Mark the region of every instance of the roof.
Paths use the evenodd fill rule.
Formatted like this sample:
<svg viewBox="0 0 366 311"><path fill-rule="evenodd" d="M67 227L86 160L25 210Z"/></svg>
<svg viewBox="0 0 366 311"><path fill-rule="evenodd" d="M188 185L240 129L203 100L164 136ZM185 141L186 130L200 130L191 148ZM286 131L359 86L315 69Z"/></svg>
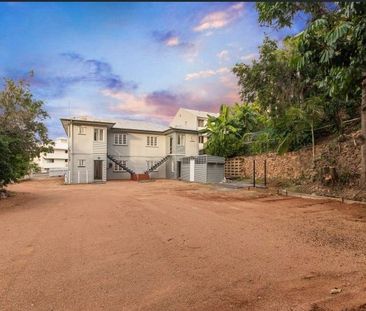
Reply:
<svg viewBox="0 0 366 311"><path fill-rule="evenodd" d="M219 113L215 113L203 111L188 109L185 108L181 108L181 109L186 111L198 117L207 118L207 115L213 116L214 117L218 117L219 115Z"/></svg>
<svg viewBox="0 0 366 311"><path fill-rule="evenodd" d="M167 131L168 127L163 125L150 122L143 121L129 120L120 120L115 122L116 124L112 127L115 128L126 129L130 129L148 131L157 131L162 132Z"/></svg>
<svg viewBox="0 0 366 311"><path fill-rule="evenodd" d="M100 119L88 116L81 116L77 117L62 118L61 121L66 131L66 124L70 121L76 121L82 123L97 123L105 125L112 128L119 129L123 129L141 131L163 132L174 129L183 130L196 131L197 129L196 125L191 127L171 126L162 125L162 124L143 121L133 120L120 120ZM207 115L217 117L220 115L217 113L208 112L202 111L183 108L179 108L198 117L207 118Z"/></svg>
<svg viewBox="0 0 366 311"><path fill-rule="evenodd" d="M148 131L164 132L169 128L163 125L150 122L133 120L118 120L100 119L92 117L87 116L77 117L64 118L60 121L71 121L69 120L88 123L101 123L110 125L113 128L133 130Z"/></svg>

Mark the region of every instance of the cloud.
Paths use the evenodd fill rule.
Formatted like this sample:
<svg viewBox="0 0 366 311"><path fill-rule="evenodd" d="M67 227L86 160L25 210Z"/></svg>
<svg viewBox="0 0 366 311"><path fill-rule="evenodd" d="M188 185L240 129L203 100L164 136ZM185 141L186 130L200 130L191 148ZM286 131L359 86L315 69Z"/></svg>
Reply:
<svg viewBox="0 0 366 311"><path fill-rule="evenodd" d="M245 62L249 62L258 57L258 54L256 53L249 53L251 54L247 54L239 58L241 59L241 60Z"/></svg>
<svg viewBox="0 0 366 311"><path fill-rule="evenodd" d="M217 56L220 60L225 61L229 59L229 51L227 50L224 50L220 51L217 55Z"/></svg>
<svg viewBox="0 0 366 311"><path fill-rule="evenodd" d="M213 87L209 85L207 89L201 89L198 91L182 91L162 90L144 94L136 94L128 93L123 91L119 92L112 92L108 90L103 90L103 95L115 101L109 105L110 111L113 111L115 115L120 114L122 118L132 118L142 120L159 120L166 123L170 122L180 107L212 112L218 112L220 105L225 102L232 103L234 99L231 98L232 94L230 90L227 94L215 93L211 88Z"/></svg>
<svg viewBox="0 0 366 311"><path fill-rule="evenodd" d="M185 78L186 81L197 79L207 78L210 77L214 76L218 74L222 74L230 72L230 69L226 67L223 67L216 70L208 70L191 73L187 74Z"/></svg>
<svg viewBox="0 0 366 311"><path fill-rule="evenodd" d="M133 82L129 81L123 81L121 77L113 72L111 65L107 62L94 59L87 59L79 54L75 53L62 53L61 56L70 61L74 67L76 65L76 71L74 68L72 75L66 78L66 80L70 80L70 77L73 83L78 82L94 82L98 83L102 87L117 91L124 89L133 89L137 88L137 84Z"/></svg>
<svg viewBox="0 0 366 311"><path fill-rule="evenodd" d="M106 110L115 115L114 118L132 118L141 120L158 121L169 123L180 107L204 111L217 112L221 104L232 104L239 101L237 81L235 75L230 73L229 68L223 67L214 71L218 74L220 74L219 79L209 80L205 80L204 83L184 84L170 89L166 89L143 93L125 92L127 91L114 92L110 90L103 90L102 93L106 98L109 105Z"/></svg>
<svg viewBox="0 0 366 311"><path fill-rule="evenodd" d="M173 31L154 31L152 34L155 41L168 47L174 48L173 47L186 49L190 49L194 47L194 44L190 42L184 41L180 38L180 36Z"/></svg>
<svg viewBox="0 0 366 311"><path fill-rule="evenodd" d="M203 17L201 20L193 29L196 32L200 32L223 28L236 20L240 17L244 8L244 3L236 3L224 10L212 12Z"/></svg>
<svg viewBox="0 0 366 311"><path fill-rule="evenodd" d="M178 96L167 91L158 91L146 94L135 94L122 91L118 92L112 92L109 90L102 91L104 96L115 100L115 103L110 105L109 109L115 112L122 114L124 118L131 118L132 115L134 119L150 120L157 119L167 123L175 113L179 103Z"/></svg>
<svg viewBox="0 0 366 311"><path fill-rule="evenodd" d="M31 85L38 95L45 98L60 98L65 97L70 90L76 87L85 89L91 86L104 89L109 89L113 91L128 90L133 90L137 88L137 84L131 81L126 81L122 79L120 75L116 74L109 63L96 59L88 59L77 53L70 52L61 54L54 57L50 57L47 61L41 60L36 60L27 64L26 67L31 68L34 73L34 77L30 79ZM18 79L29 78L28 72L16 69L10 69L6 71L8 76Z"/></svg>

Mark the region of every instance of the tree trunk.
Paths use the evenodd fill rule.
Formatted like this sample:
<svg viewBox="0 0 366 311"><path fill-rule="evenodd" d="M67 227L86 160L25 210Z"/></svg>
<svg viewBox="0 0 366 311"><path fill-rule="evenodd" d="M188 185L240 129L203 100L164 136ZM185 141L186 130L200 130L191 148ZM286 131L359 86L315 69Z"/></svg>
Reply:
<svg viewBox="0 0 366 311"><path fill-rule="evenodd" d="M312 121L311 126L312 142L312 152L313 168L315 168L315 140L314 129L314 125Z"/></svg>
<svg viewBox="0 0 366 311"><path fill-rule="evenodd" d="M362 92L361 113L361 128L363 140L363 143L361 147L361 178L360 183L361 181L361 187L366 188L366 147L365 143L366 135L366 72L363 72L362 88Z"/></svg>

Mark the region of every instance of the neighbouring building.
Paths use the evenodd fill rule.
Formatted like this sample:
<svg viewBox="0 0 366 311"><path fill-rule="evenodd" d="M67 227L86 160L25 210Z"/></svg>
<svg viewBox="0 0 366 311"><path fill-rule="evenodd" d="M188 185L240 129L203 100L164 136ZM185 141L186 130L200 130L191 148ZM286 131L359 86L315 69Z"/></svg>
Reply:
<svg viewBox="0 0 366 311"><path fill-rule="evenodd" d="M58 138L54 140L53 153L43 153L37 158L33 160L40 168L42 173L49 173L52 171L66 171L68 167L68 138Z"/></svg>
<svg viewBox="0 0 366 311"><path fill-rule="evenodd" d="M199 132L205 127L209 115L216 116L219 114L180 108L168 127L149 122L126 120L101 120L89 117L83 117L61 118L62 124L68 137L68 152L69 170L66 177L66 183L87 183L117 179L128 179L137 174L147 174L152 178L167 178L176 179L181 177L181 158L186 157L193 157L198 155L202 149L207 137Z"/></svg>

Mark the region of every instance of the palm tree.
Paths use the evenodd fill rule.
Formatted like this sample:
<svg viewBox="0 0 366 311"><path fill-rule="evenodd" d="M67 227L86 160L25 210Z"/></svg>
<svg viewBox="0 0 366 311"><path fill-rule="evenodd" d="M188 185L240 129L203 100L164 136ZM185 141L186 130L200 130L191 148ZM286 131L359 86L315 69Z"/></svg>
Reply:
<svg viewBox="0 0 366 311"><path fill-rule="evenodd" d="M232 147L232 142L234 137L237 132L237 128L233 126L233 119L230 112L230 108L226 105L221 105L220 109L220 113L218 117L208 116L207 127L203 132L207 133L208 139L206 146L206 150L210 153L216 155L227 157L233 155L234 151L231 147Z"/></svg>

